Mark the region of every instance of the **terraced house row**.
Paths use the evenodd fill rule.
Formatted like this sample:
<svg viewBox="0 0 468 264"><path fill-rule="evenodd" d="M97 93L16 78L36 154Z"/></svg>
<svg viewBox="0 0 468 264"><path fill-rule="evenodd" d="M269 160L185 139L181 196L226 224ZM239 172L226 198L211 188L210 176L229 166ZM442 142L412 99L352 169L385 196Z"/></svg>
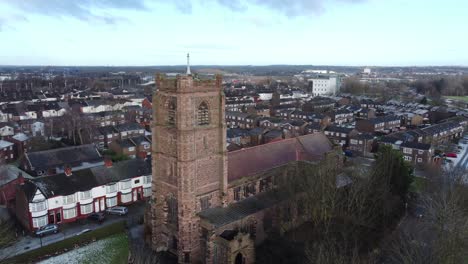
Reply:
<svg viewBox="0 0 468 264"><path fill-rule="evenodd" d="M94 212L100 212L114 206L130 204L142 200L151 198L151 160L134 159L113 164L106 160L105 165L74 171L70 168L66 169L64 173L31 179L22 179L16 190L16 201L15 210L18 221L28 230L33 230L52 223L57 224L72 222L85 217Z"/></svg>

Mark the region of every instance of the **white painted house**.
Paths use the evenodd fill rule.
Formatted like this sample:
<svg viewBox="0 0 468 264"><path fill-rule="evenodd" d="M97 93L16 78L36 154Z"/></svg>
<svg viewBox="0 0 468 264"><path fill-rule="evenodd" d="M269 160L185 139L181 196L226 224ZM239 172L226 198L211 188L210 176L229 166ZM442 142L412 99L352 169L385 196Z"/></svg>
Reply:
<svg viewBox="0 0 468 264"><path fill-rule="evenodd" d="M152 195L151 186L151 160L134 159L113 164L109 161L103 166L76 171L68 170L64 173L46 177L25 180L24 184L20 185L16 197L16 214L20 222L30 231L51 223L61 224L75 221L85 217L94 212L100 212L118 205L127 205L135 202L148 200Z"/></svg>

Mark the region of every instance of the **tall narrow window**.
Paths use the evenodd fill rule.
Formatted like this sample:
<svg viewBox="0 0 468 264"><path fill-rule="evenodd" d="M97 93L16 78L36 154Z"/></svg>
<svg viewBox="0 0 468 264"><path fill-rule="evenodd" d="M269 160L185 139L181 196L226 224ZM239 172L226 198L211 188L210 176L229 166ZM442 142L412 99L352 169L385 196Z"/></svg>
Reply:
<svg viewBox="0 0 468 264"><path fill-rule="evenodd" d="M175 197L173 197L171 196L166 199L168 211L167 218L168 223L173 224L177 224L178 210L177 201Z"/></svg>
<svg viewBox="0 0 468 264"><path fill-rule="evenodd" d="M176 122L176 103L174 99L169 99L166 103L167 114L166 121L167 119L167 124L171 126L174 126Z"/></svg>
<svg viewBox="0 0 468 264"><path fill-rule="evenodd" d="M208 125L209 123L209 112L207 104L204 101L203 104L202 102L198 108L198 125Z"/></svg>

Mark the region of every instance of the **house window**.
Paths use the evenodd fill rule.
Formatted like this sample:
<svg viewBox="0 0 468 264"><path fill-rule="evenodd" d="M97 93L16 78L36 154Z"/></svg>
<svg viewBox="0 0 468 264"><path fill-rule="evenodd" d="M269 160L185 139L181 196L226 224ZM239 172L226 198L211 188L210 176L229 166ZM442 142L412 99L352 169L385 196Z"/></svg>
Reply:
<svg viewBox="0 0 468 264"><path fill-rule="evenodd" d="M417 160L420 164L422 162L422 158L418 158Z"/></svg>
<svg viewBox="0 0 468 264"><path fill-rule="evenodd" d="M256 188L255 183L252 183L245 186L245 196L247 197L251 195L255 195L256 193Z"/></svg>
<svg viewBox="0 0 468 264"><path fill-rule="evenodd" d="M74 203L76 202L75 197L75 196L73 193L72 195L64 196L63 199L63 204L65 205L69 204Z"/></svg>
<svg viewBox="0 0 468 264"><path fill-rule="evenodd" d="M418 154L423 154L423 150L418 150Z"/></svg>
<svg viewBox="0 0 468 264"><path fill-rule="evenodd" d="M121 188L122 190L131 188L131 181L125 181L121 182Z"/></svg>
<svg viewBox="0 0 468 264"><path fill-rule="evenodd" d="M132 201L132 193L130 192L131 193L123 194L121 196L121 202L124 203L128 203Z"/></svg>
<svg viewBox="0 0 468 264"><path fill-rule="evenodd" d="M106 188L106 192L108 193L112 193L117 191L117 184L113 184L111 185L107 185Z"/></svg>
<svg viewBox="0 0 468 264"><path fill-rule="evenodd" d="M92 212L93 212L93 204L91 203L83 205L80 206L81 214L88 214Z"/></svg>
<svg viewBox="0 0 468 264"><path fill-rule="evenodd" d="M134 184L139 184L140 182L140 180L138 179L136 180L134 180Z"/></svg>
<svg viewBox="0 0 468 264"><path fill-rule="evenodd" d="M203 196L200 200L201 208L201 210L205 210L209 208L210 208L210 197L208 196L204 197Z"/></svg>
<svg viewBox="0 0 468 264"><path fill-rule="evenodd" d="M81 192L80 195L80 199L83 200L90 199L91 197L91 191L84 191L86 192Z"/></svg>
<svg viewBox="0 0 468 264"><path fill-rule="evenodd" d="M43 226L47 225L47 215L44 215L44 216L32 218L33 226L33 228L39 228Z"/></svg>
<svg viewBox="0 0 468 264"><path fill-rule="evenodd" d="M66 219L70 219L76 217L76 207L73 207L75 208L65 209L63 211L63 218Z"/></svg>
<svg viewBox="0 0 468 264"><path fill-rule="evenodd" d="M35 212L42 211L47 209L46 206L46 201L42 201L42 202L33 203L29 204L32 206L30 206L31 208L31 212Z"/></svg>
<svg viewBox="0 0 468 264"><path fill-rule="evenodd" d="M130 147L129 146L128 151L135 151L135 147Z"/></svg>
<svg viewBox="0 0 468 264"><path fill-rule="evenodd" d="M408 148L403 148L403 152L406 154L412 154L412 149Z"/></svg>
<svg viewBox="0 0 468 264"><path fill-rule="evenodd" d="M240 199L240 195L241 189L240 187L236 187L236 189L235 187L233 191L234 193L234 199L235 201L239 201Z"/></svg>
<svg viewBox="0 0 468 264"><path fill-rule="evenodd" d="M143 191L143 196L146 197L150 197L152 195L152 191L150 186L149 188L144 188Z"/></svg>
<svg viewBox="0 0 468 264"><path fill-rule="evenodd" d="M144 149L148 149L151 147L149 146L151 145L147 144L142 145L144 146Z"/></svg>
<svg viewBox="0 0 468 264"><path fill-rule="evenodd" d="M143 180L144 178L144 184L150 184L152 180L152 176L150 175L146 175L148 176L144 176Z"/></svg>
<svg viewBox="0 0 468 264"><path fill-rule="evenodd" d="M268 178L260 180L259 189L260 192L263 192L269 189L271 184L271 178Z"/></svg>
<svg viewBox="0 0 468 264"><path fill-rule="evenodd" d="M203 104L202 102L198 108L198 125L208 125L209 123L209 112L207 104L204 101Z"/></svg>
<svg viewBox="0 0 468 264"><path fill-rule="evenodd" d="M106 206L109 207L113 207L117 205L117 197L109 197L111 198L106 198Z"/></svg>

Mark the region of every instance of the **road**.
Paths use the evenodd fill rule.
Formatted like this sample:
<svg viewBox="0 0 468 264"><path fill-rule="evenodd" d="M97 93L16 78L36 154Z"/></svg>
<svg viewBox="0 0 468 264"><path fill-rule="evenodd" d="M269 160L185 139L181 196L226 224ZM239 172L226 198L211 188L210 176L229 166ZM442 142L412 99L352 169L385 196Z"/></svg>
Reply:
<svg viewBox="0 0 468 264"><path fill-rule="evenodd" d="M119 221L126 220L130 222L132 220L143 216L145 205L145 203L139 203L128 206L129 214L125 216L107 215L105 220L102 224L92 221L86 220L82 223L75 222L68 224L60 225L60 233L49 235L42 238L27 236L19 238L17 242L11 246L0 250L0 259L10 258L41 247L61 241L67 238L74 237L82 231L86 229L90 229L93 230L101 228Z"/></svg>
<svg viewBox="0 0 468 264"><path fill-rule="evenodd" d="M459 158L458 159L454 165L461 168L465 168L468 169L468 144L461 144L461 143L458 145L463 147L463 148L462 152L459 154Z"/></svg>

